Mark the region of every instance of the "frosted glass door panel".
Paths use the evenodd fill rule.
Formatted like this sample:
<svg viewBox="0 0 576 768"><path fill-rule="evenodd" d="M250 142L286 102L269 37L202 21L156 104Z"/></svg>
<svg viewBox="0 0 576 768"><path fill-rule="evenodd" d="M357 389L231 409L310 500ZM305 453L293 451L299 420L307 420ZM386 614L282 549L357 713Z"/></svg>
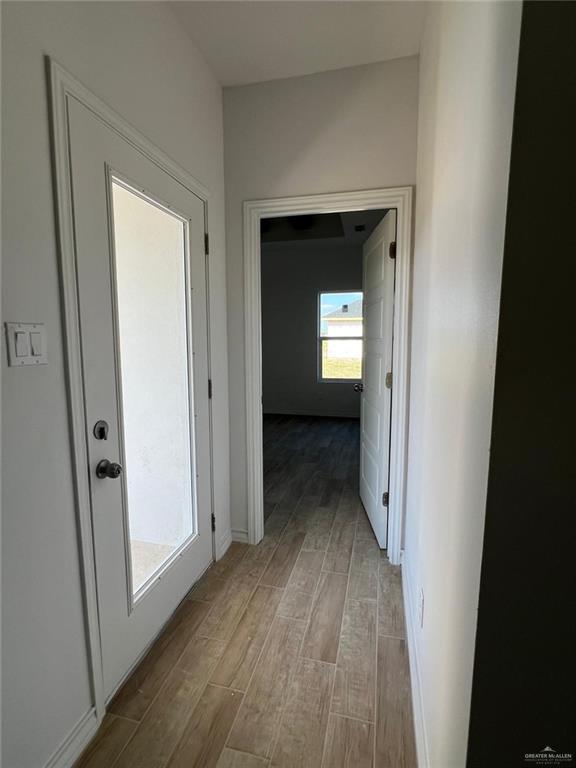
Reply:
<svg viewBox="0 0 576 768"><path fill-rule="evenodd" d="M189 359L189 316L186 224L183 219L156 205L114 180L112 186L114 228L118 366L121 392L125 473L125 511L129 536L133 595L142 589L195 532L194 480Z"/></svg>

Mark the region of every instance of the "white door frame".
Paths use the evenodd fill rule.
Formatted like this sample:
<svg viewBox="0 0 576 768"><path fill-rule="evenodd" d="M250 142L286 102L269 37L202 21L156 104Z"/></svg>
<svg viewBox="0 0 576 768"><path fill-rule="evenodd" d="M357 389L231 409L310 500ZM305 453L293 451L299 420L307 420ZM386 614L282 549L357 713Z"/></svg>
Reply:
<svg viewBox="0 0 576 768"><path fill-rule="evenodd" d="M92 706L66 741L49 761L49 766L68 765L83 747L105 714L105 702L97 598L96 573L93 545L90 486L85 428L86 424L82 366L82 348L80 331L71 175L69 160L68 105L71 98L79 101L103 122L175 180L204 201L204 232L208 232L207 210L208 190L109 107L51 58L46 57L50 95L52 143L57 220L57 227L67 371L69 421L71 430L72 474L74 480L83 593L92 696ZM207 300L208 344L210 344L209 283L207 278ZM210 377L210 346L208 346L208 376ZM212 465L212 437L210 428L210 448ZM213 496L212 471L209 485ZM213 421L210 402L210 426Z"/></svg>
<svg viewBox="0 0 576 768"><path fill-rule="evenodd" d="M389 494L388 555L393 564L400 564L402 531L405 500L408 414L409 363L409 317L411 257L412 207L412 186L361 191L248 201L244 202L244 287L247 456L248 542L256 545L264 535L262 402L261 246L260 237L260 219L281 216L395 208L397 212L397 239L394 318L393 373Z"/></svg>

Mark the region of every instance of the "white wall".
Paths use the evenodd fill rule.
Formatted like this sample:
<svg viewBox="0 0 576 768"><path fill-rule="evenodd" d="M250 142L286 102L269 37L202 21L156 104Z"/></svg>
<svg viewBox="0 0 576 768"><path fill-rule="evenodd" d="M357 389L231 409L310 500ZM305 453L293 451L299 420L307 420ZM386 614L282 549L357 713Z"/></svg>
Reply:
<svg viewBox="0 0 576 768"><path fill-rule="evenodd" d="M2 3L2 81L3 251L4 319L47 323L49 365L40 368L8 369L3 349L3 604L4 768L40 768L91 705L87 670L70 457L50 156L47 102L43 55L50 54L210 189L212 316L216 505L217 522L226 522L229 513L227 380L224 239L224 208L221 89L164 3L17 3Z"/></svg>
<svg viewBox="0 0 576 768"><path fill-rule="evenodd" d="M486 493L508 174L521 6L513 2L497 3L451 3L430 7L420 62L417 194L413 297L411 393L404 582L414 634L411 652L413 685L416 690L420 764L440 768L461 768L465 765ZM419 589L424 589L424 628L417 626Z"/></svg>
<svg viewBox="0 0 576 768"><path fill-rule="evenodd" d="M244 200L406 185L415 183L418 72L417 59L412 57L371 65L224 90L225 159L226 177L226 224L230 387L231 509L233 529L247 530L246 459L242 225L242 205Z"/></svg>
<svg viewBox="0 0 576 768"><path fill-rule="evenodd" d="M262 357L263 413L279 413L328 416L360 417L360 394L354 391L352 382L318 382L318 294L322 291L353 290L362 288L362 245L324 239L263 244L262 249Z"/></svg>

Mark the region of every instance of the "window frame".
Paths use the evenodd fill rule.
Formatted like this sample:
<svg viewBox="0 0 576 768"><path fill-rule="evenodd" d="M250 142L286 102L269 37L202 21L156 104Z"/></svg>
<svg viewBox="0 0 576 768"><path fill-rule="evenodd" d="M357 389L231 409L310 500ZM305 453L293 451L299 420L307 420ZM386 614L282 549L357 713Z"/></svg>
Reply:
<svg viewBox="0 0 576 768"><path fill-rule="evenodd" d="M364 308L364 293L363 288L344 289L331 290L325 289L318 291L317 300L317 382L323 384L352 384L361 382L362 378L364 363L364 336L363 331L360 336L322 336L321 331L321 321L322 323L321 308L322 296L326 294L340 294L345 295L353 293L357 293L361 294L362 300L362 305ZM362 341L361 374L360 378L324 378L322 375L322 342L325 340L349 340L353 339ZM362 317L362 325L364 322L364 311Z"/></svg>

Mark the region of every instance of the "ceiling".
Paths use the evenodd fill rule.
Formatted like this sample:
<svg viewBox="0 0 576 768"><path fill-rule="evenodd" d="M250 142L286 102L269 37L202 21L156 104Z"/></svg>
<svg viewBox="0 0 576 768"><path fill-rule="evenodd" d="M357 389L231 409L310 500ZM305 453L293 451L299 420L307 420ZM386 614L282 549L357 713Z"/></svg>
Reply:
<svg viewBox="0 0 576 768"><path fill-rule="evenodd" d="M386 213L387 209L289 216L265 219L261 220L261 240L262 244L282 242L286 243L305 240L339 241L349 245L362 245L368 238Z"/></svg>
<svg viewBox="0 0 576 768"><path fill-rule="evenodd" d="M223 86L230 86L304 75L418 54L426 3L406 0L389 2L354 0L281 0L212 0L208 2L183 0L169 4L185 30L211 66Z"/></svg>

